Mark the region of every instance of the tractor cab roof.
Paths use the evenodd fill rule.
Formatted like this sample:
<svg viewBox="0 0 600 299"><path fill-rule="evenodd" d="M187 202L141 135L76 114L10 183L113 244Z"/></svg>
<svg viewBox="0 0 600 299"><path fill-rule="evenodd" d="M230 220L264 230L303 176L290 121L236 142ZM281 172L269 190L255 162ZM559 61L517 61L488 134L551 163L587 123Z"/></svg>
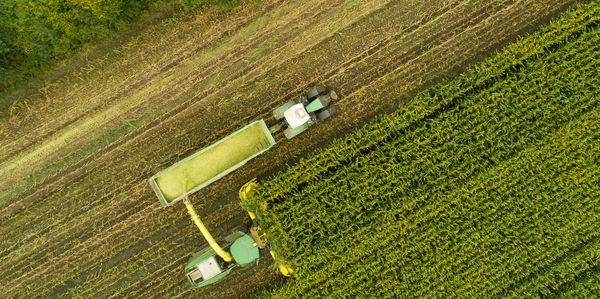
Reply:
<svg viewBox="0 0 600 299"><path fill-rule="evenodd" d="M284 112L284 116L287 122L291 128L296 128L301 126L310 120L310 116L302 103L293 105Z"/></svg>
<svg viewBox="0 0 600 299"><path fill-rule="evenodd" d="M201 275L204 281L208 280L214 277L222 272L222 270L217 261L215 257L216 256L212 256L199 263L196 267L198 270L196 275L199 274Z"/></svg>

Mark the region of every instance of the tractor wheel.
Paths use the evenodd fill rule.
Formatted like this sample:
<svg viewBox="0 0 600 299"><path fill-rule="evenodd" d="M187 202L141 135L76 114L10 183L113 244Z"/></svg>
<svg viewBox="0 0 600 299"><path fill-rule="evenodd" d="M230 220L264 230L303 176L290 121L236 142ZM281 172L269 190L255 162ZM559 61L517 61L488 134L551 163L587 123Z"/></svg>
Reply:
<svg viewBox="0 0 600 299"><path fill-rule="evenodd" d="M317 116L318 120L322 121L323 120L327 119L336 113L336 111L337 111L335 107L331 107L328 109L326 109L318 113Z"/></svg>
<svg viewBox="0 0 600 299"><path fill-rule="evenodd" d="M323 95L327 93L327 88L325 86L321 85L322 86L317 86L315 89L318 91L319 95Z"/></svg>
<svg viewBox="0 0 600 299"><path fill-rule="evenodd" d="M335 101L339 99L337 94L336 92L332 90L329 94L330 97L332 101Z"/></svg>
<svg viewBox="0 0 600 299"><path fill-rule="evenodd" d="M309 103L308 99L303 95L300 95L299 98L299 103L304 104L302 105L307 106Z"/></svg>
<svg viewBox="0 0 600 299"><path fill-rule="evenodd" d="M322 86L317 86L317 87L310 90L306 93L308 100L312 100L320 95L325 93L326 91L326 87L321 85Z"/></svg>
<svg viewBox="0 0 600 299"><path fill-rule="evenodd" d="M330 115L334 115L337 114L337 108L335 107L330 107L328 110L330 111Z"/></svg>

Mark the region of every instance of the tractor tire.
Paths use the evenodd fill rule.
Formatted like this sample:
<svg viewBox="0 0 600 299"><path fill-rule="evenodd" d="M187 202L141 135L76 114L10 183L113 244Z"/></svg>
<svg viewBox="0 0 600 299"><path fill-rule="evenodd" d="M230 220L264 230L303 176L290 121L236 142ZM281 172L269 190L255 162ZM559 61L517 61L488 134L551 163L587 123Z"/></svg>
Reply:
<svg viewBox="0 0 600 299"><path fill-rule="evenodd" d="M328 110L330 111L330 115L334 115L337 114L337 108L335 107L330 107Z"/></svg>
<svg viewBox="0 0 600 299"><path fill-rule="evenodd" d="M336 111L337 111L335 107L331 107L328 109L326 109L318 113L317 116L318 120L322 121L327 119L336 113Z"/></svg>
<svg viewBox="0 0 600 299"><path fill-rule="evenodd" d="M336 92L332 90L333 91L330 91L329 95L331 99L331 101L337 101L339 98Z"/></svg>
<svg viewBox="0 0 600 299"><path fill-rule="evenodd" d="M317 90L315 89L317 88L312 88L314 89L309 90L306 94L307 99L309 100L313 100L315 98L319 96L317 95L319 95Z"/></svg>
<svg viewBox="0 0 600 299"><path fill-rule="evenodd" d="M300 95L298 101L305 106L307 106L309 103L308 99L303 95Z"/></svg>
<svg viewBox="0 0 600 299"><path fill-rule="evenodd" d="M317 86L317 87L310 90L306 93L306 98L307 96L308 100L312 100L316 98L320 95L325 93L326 91L326 87L321 85L322 86Z"/></svg>

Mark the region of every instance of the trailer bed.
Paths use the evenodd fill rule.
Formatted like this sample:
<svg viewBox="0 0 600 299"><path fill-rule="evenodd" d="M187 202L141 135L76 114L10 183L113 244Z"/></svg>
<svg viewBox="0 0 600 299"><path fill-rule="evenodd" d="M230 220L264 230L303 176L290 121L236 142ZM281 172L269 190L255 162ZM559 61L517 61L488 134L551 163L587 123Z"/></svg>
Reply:
<svg viewBox="0 0 600 299"><path fill-rule="evenodd" d="M184 192L188 194L194 193L238 168L251 159L264 152L274 145L275 141L264 121L260 120L250 124L215 143L201 150L158 173L149 179L151 185L163 206L169 206L183 198Z"/></svg>

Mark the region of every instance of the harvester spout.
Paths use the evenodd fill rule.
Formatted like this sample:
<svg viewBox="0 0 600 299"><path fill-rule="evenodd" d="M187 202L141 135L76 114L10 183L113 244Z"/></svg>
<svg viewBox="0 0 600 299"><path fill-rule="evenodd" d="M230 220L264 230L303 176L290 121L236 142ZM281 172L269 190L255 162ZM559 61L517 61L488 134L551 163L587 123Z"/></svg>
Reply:
<svg viewBox="0 0 600 299"><path fill-rule="evenodd" d="M183 201L191 218L201 232L204 237L213 250L226 262L232 262L232 256L227 252L221 248L208 231L200 219L193 206L189 200L186 193L183 199Z"/></svg>

